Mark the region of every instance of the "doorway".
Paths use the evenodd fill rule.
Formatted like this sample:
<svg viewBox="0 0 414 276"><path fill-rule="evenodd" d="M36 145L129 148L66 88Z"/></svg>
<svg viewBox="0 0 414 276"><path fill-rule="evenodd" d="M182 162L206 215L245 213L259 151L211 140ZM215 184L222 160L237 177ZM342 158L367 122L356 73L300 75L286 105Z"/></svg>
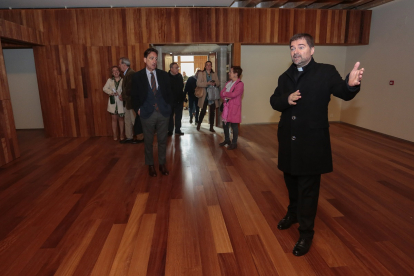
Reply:
<svg viewBox="0 0 414 276"><path fill-rule="evenodd" d="M44 127L39 93L37 79L33 50L32 48L26 48L22 49L3 49L4 58L9 88L10 96L13 112L16 130L27 129L43 129Z"/></svg>

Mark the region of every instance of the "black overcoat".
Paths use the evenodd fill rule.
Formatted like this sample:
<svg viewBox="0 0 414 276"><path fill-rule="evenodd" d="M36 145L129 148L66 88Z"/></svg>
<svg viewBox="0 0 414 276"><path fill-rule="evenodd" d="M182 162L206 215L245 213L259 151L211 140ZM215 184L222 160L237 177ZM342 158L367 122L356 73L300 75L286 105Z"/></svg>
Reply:
<svg viewBox="0 0 414 276"><path fill-rule="evenodd" d="M294 79L294 74L296 67L293 63L287 71L280 76L278 81L278 85L270 99L271 106L276 110L282 113L278 127L278 139L279 143L278 162L278 167L281 171L289 173L293 175L311 175L327 173L333 171L329 131L328 112L328 105L330 100L331 94L346 101L351 100L359 91L359 87L347 87L348 77L344 81L333 65L317 63L312 59L296 83ZM289 95L298 90L300 91L302 98L298 100L296 105L289 105L288 100Z"/></svg>

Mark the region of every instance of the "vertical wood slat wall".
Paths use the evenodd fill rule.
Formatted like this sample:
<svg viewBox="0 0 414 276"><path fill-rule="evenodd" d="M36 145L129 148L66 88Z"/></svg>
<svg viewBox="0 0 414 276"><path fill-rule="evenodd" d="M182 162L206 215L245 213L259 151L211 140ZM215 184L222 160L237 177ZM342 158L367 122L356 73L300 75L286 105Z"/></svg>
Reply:
<svg viewBox="0 0 414 276"><path fill-rule="evenodd" d="M109 75L109 67L118 63L118 57L126 56L131 59L133 69L138 70L144 67L142 59L143 52L150 43L158 44L173 43L235 43L233 59L234 63L240 63L241 44L288 44L290 36L298 32L307 32L315 36L316 44L345 45L359 45L368 44L371 15L371 11L343 10L268 9L232 8L118 8L116 9L55 9L31 10L0 10L0 18L9 21L42 31L44 36L44 46L34 46L34 52L45 130L47 135L53 137L106 136L111 134L110 117L106 110L108 96L101 91Z"/></svg>

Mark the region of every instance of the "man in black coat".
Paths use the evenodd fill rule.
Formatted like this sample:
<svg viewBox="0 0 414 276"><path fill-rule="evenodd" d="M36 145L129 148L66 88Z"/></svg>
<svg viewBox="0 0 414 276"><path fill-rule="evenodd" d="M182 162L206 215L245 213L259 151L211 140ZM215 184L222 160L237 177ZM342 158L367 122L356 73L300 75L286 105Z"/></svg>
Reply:
<svg viewBox="0 0 414 276"><path fill-rule="evenodd" d="M131 95L133 108L140 117L144 134L145 150L145 164L149 166L149 175L153 177L158 176L154 167L153 150L153 143L155 131L157 132L159 170L164 175L168 175L169 173L166 167L166 155L167 135L169 119L171 112L172 97L170 81L168 73L164 71L156 69L158 57L158 51L153 48L149 48L144 53L145 68L135 73L132 78L132 88Z"/></svg>
<svg viewBox="0 0 414 276"><path fill-rule="evenodd" d="M180 135L185 135L181 130L181 124L183 109L183 105L185 97L184 90L183 92L184 86L183 76L179 72L179 68L178 63L174 62L170 64L170 70L168 73L170 78L171 88L173 98L172 111L170 117L168 131L168 135L173 135L174 126L175 124L175 134ZM173 119L175 114L175 120Z"/></svg>
<svg viewBox="0 0 414 276"><path fill-rule="evenodd" d="M360 89L360 83L364 69L358 69L360 63L358 61L349 75L343 80L333 65L316 63L313 58L314 48L313 38L308 34L295 34L290 41L290 50L293 63L279 78L278 85L270 99L271 106L276 110L282 112L278 128L279 151L278 156L278 167L283 173L289 196L289 204L286 216L279 223L277 227L281 230L289 228L294 223L299 222L299 229L300 237L293 250L293 255L300 256L306 254L310 248L314 233L314 223L318 202L321 174L333 171L328 118L328 106L331 94L347 101L353 99Z"/></svg>

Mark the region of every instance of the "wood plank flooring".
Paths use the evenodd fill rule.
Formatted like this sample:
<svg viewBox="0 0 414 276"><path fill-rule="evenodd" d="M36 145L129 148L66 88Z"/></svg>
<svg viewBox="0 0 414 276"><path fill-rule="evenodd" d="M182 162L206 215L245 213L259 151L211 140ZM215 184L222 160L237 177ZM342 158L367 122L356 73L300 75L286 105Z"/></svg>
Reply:
<svg viewBox="0 0 414 276"><path fill-rule="evenodd" d="M144 163L144 145L122 145L107 137L83 138L45 138L42 130L18 131L21 158L0 168L0 274L9 276L20 275L150 275L248 276L295 275L414 275L414 144L402 141L339 123L332 123L330 128L335 172L323 176L313 245L309 253L302 257L294 257L291 250L298 238L297 224L284 232L277 229L277 223L284 216L288 202L287 193L281 172L277 170L277 125L242 125L237 150L229 151L217 145L223 140L222 130L218 128L215 134L210 133L206 124L199 133L185 116L183 123L184 137L174 136L169 139L167 152L170 175L150 178Z"/></svg>

